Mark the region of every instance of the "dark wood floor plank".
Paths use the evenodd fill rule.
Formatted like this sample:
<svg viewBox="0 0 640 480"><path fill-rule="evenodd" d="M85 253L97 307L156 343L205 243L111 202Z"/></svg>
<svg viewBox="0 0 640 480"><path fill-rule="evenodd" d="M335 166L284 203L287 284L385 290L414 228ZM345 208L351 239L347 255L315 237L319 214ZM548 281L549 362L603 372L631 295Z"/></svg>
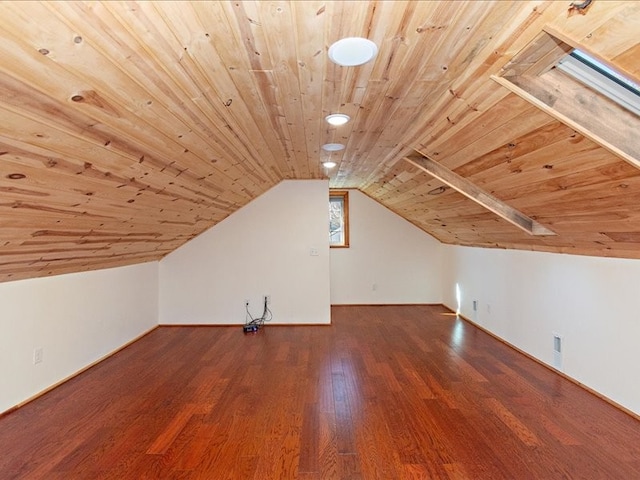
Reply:
<svg viewBox="0 0 640 480"><path fill-rule="evenodd" d="M306 404L303 411L303 420L301 436L305 441L301 442L300 450L299 473L319 473L320 449L320 417L317 403L312 404Z"/></svg>
<svg viewBox="0 0 640 480"><path fill-rule="evenodd" d="M341 464L340 457L337 450L336 429L335 415L329 412L319 411L319 425L318 474L324 479L337 479L345 477L344 472L340 472ZM301 443L306 443L304 435L301 439Z"/></svg>
<svg viewBox="0 0 640 480"><path fill-rule="evenodd" d="M524 356L438 306L347 306L332 308L332 326L268 326L255 335L243 335L239 327L161 327L105 361L27 405L0 419L0 476L2 480L110 479L233 480L493 479L640 479L640 422Z"/></svg>

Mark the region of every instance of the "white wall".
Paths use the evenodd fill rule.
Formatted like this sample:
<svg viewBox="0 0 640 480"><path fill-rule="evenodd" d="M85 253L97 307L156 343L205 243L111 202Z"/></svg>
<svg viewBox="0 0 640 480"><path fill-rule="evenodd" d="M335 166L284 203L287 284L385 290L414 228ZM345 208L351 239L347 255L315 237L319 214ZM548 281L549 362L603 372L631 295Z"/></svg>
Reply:
<svg viewBox="0 0 640 480"><path fill-rule="evenodd" d="M461 313L510 343L548 364L553 365L553 333L563 336L562 371L566 374L632 411L640 415L640 310L634 302L640 298L640 261L522 251L443 246L445 254L444 303L456 310L455 285L458 284L461 292ZM472 305L474 299L479 301L478 309L474 312Z"/></svg>
<svg viewBox="0 0 640 480"><path fill-rule="evenodd" d="M82 369L157 325L158 303L158 264L154 262L139 265L4 283L0 285L0 412L7 410ZM43 348L43 362L34 366L33 357L35 348Z"/></svg>
<svg viewBox="0 0 640 480"><path fill-rule="evenodd" d="M440 242L357 190L349 190L349 206L350 248L331 248L331 304L393 304L442 303L441 270L441 246Z"/></svg>
<svg viewBox="0 0 640 480"><path fill-rule="evenodd" d="M245 321L244 299L250 299L250 309L254 317L262 313L262 295L271 295L271 309L273 313L273 323L330 323L328 219L328 182L324 180L283 181L223 221L170 254L160 262L160 324L239 324ZM317 257L309 255L312 248L318 251Z"/></svg>

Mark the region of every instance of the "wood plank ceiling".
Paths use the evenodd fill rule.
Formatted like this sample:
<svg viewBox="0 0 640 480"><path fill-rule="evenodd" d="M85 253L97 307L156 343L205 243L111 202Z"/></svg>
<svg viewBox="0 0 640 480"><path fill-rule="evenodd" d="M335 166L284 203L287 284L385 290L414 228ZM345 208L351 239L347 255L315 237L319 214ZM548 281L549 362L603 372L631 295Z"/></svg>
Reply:
<svg viewBox="0 0 640 480"><path fill-rule="evenodd" d="M638 80L640 73L640 2L596 0L581 11L567 1L418 1L28 2L0 1L0 281L64 273L157 260L221 220L284 179L330 178L332 188L357 188L445 243L640 258L640 169L491 79L548 26ZM417 150L556 233L552 236L531 236L402 159ZM375 61L359 67L340 67L328 61L327 49L335 40L351 36L368 37L380 47ZM320 165L326 156L319 147L328 142L345 143L346 150L331 155L339 166L328 172ZM353 121L341 127L328 127L323 116L337 112L349 114Z"/></svg>

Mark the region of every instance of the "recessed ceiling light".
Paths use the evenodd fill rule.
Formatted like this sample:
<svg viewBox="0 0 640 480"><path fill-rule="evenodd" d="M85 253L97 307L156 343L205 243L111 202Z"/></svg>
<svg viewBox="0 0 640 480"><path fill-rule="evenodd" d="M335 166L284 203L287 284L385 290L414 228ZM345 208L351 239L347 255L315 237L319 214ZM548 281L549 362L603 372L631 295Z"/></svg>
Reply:
<svg viewBox="0 0 640 480"><path fill-rule="evenodd" d="M337 165L336 162L332 161L326 161L322 163L325 168L333 168Z"/></svg>
<svg viewBox="0 0 640 480"><path fill-rule="evenodd" d="M349 115L338 113L334 114L331 114L325 117L325 120L330 124L334 126L338 126L346 124L350 119Z"/></svg>
<svg viewBox="0 0 640 480"><path fill-rule="evenodd" d="M343 150L345 147L345 145L337 143L330 143L322 145L322 149L326 151L333 152Z"/></svg>
<svg viewBox="0 0 640 480"><path fill-rule="evenodd" d="M356 66L364 64L373 59L377 54L378 49L375 43L365 38L357 37L349 37L337 41L331 45L328 51L328 55L331 61L341 66Z"/></svg>

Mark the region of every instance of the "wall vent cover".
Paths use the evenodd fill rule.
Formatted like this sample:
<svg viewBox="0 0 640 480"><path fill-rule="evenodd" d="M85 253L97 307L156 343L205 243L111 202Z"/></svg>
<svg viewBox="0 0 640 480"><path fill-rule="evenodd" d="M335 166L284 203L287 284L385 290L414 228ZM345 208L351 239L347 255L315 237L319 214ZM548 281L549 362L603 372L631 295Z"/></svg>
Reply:
<svg viewBox="0 0 640 480"><path fill-rule="evenodd" d="M556 369L561 370L562 368L562 336L554 333L553 336L553 365Z"/></svg>

